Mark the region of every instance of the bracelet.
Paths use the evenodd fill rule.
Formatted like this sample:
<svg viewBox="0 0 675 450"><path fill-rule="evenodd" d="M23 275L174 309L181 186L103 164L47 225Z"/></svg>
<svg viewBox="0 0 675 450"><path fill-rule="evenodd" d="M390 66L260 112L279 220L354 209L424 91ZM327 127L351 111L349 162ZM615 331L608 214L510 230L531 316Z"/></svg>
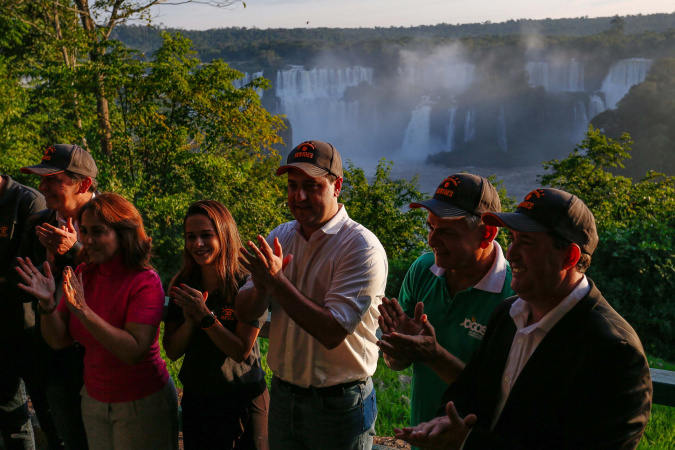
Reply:
<svg viewBox="0 0 675 450"><path fill-rule="evenodd" d="M57 307L57 303L58 302L54 301L52 306L51 306L47 309L46 310L42 308L41 302L38 302L37 307L37 311L39 314L46 315L53 313L56 309Z"/></svg>

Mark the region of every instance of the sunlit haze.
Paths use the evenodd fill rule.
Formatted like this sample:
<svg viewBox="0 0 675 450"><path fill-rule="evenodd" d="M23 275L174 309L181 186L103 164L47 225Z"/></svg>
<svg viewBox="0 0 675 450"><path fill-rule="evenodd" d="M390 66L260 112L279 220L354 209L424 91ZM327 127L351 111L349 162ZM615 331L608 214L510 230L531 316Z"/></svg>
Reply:
<svg viewBox="0 0 675 450"><path fill-rule="evenodd" d="M248 0L245 8L241 2L236 2L226 8L217 8L203 4L161 5L154 10L154 23L173 28L192 29L205 29L229 27L286 28L310 28L327 27L336 28L434 25L439 23L458 24L466 23L501 22L513 19L531 19L589 17L602 17L675 12L674 0L546 0L481 0L419 0L415 2L397 0Z"/></svg>

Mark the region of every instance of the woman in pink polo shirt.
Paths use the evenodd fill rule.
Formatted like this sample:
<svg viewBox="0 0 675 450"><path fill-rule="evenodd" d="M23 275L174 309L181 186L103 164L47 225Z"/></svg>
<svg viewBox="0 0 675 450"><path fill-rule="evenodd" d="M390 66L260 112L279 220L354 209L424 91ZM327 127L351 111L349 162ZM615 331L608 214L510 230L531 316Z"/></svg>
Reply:
<svg viewBox="0 0 675 450"><path fill-rule="evenodd" d="M117 194L107 193L95 197L81 209L78 219L85 263L74 271L68 266L64 272L62 301L57 304L54 299L55 287L49 264L45 262L43 275L27 260L20 260L21 274L26 284L19 287L39 298L43 338L55 349L65 348L76 341L85 346L84 371L84 388L82 392L82 413L90 449L178 449L178 424L176 391L160 354L158 339L164 304L164 294L159 277L149 264L151 243L143 227L141 216L133 205Z"/></svg>

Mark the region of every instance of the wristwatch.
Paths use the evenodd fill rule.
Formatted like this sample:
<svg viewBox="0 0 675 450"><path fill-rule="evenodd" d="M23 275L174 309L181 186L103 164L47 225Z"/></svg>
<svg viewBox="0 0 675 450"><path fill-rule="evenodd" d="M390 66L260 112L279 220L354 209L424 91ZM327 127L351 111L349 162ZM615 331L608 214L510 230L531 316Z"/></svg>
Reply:
<svg viewBox="0 0 675 450"><path fill-rule="evenodd" d="M200 324L199 324L201 329L207 329L215 325L216 323L216 319L215 315L211 312L210 313L203 316L200 320Z"/></svg>

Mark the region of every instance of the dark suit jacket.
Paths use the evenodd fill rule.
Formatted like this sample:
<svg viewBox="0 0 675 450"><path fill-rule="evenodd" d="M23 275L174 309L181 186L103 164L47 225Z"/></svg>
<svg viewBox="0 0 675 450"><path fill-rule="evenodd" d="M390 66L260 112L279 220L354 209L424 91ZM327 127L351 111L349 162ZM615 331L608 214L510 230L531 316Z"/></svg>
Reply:
<svg viewBox="0 0 675 450"><path fill-rule="evenodd" d="M477 414L478 420L465 444L465 450L498 448L575 449L586 448L631 449L637 446L648 420L651 407L652 387L648 365L640 341L632 328L607 302L590 280L591 291L551 329L532 355L516 381L494 429L490 431L501 388L501 380L516 329L509 312L517 296L506 300L496 308L490 320L480 349L457 382L450 386L444 397L443 405L452 399L461 415Z"/></svg>

